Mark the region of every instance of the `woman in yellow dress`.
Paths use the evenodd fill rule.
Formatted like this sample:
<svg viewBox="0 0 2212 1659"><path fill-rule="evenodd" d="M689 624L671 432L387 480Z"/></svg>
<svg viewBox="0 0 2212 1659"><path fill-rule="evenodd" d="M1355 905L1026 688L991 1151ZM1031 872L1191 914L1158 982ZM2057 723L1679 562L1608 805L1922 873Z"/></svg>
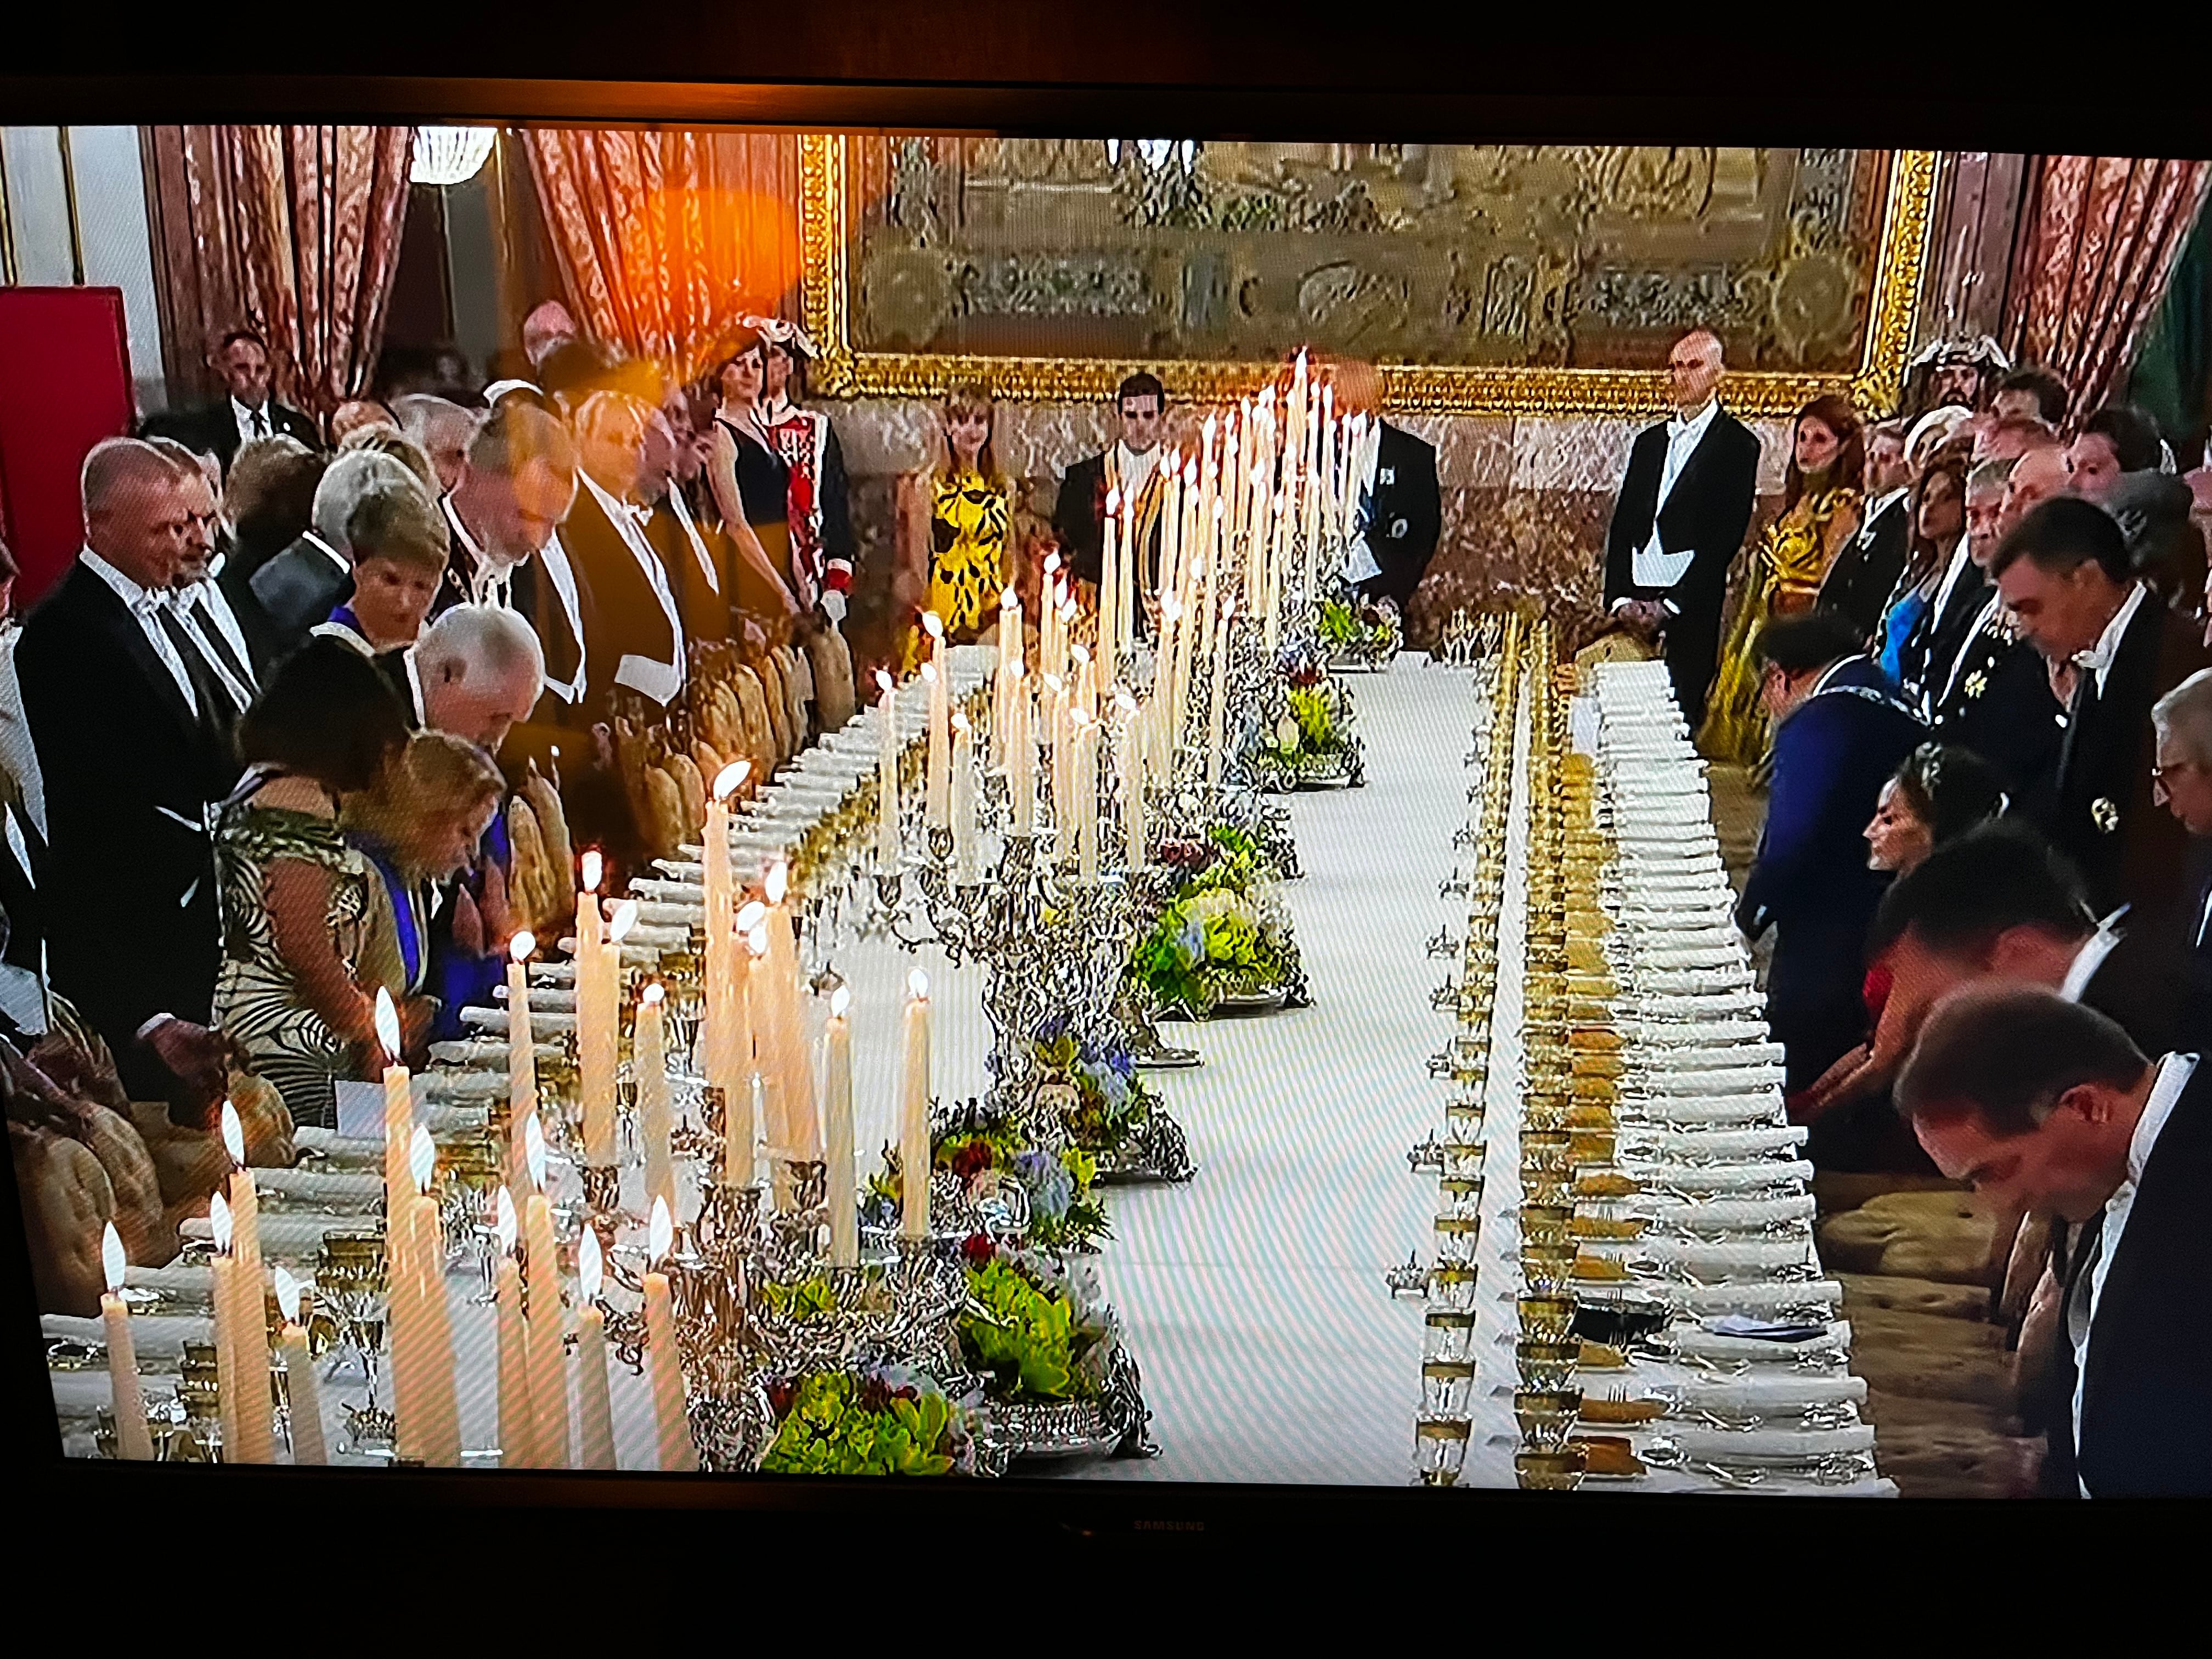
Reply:
<svg viewBox="0 0 2212 1659"><path fill-rule="evenodd" d="M1754 653L1759 635L1769 619L1812 610L1830 562L1859 528L1863 462L1862 422L1846 398L1825 395L1807 404L1795 416L1791 458L1786 472L1784 511L1762 535L1744 585L1697 740L1700 751L1711 760L1757 764L1769 750L1771 736L1760 696L1763 670Z"/></svg>
<svg viewBox="0 0 2212 1659"><path fill-rule="evenodd" d="M905 635L897 659L904 670L921 660L921 611L936 612L952 643L969 642L996 624L1000 594L1010 576L1011 487L993 448L994 404L986 390L965 385L947 396L939 415L943 449L934 465L901 479L899 505L899 559L894 589L894 615L904 624Z"/></svg>

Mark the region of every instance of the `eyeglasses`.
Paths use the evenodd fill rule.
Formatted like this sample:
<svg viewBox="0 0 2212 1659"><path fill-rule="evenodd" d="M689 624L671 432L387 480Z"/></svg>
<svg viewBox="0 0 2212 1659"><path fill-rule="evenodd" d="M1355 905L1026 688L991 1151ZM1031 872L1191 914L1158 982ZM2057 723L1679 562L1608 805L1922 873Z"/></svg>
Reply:
<svg viewBox="0 0 2212 1659"><path fill-rule="evenodd" d="M2197 768L2198 763L2185 758L2171 762L2154 764L2149 768L2149 775L2154 784L2163 784L2173 773Z"/></svg>

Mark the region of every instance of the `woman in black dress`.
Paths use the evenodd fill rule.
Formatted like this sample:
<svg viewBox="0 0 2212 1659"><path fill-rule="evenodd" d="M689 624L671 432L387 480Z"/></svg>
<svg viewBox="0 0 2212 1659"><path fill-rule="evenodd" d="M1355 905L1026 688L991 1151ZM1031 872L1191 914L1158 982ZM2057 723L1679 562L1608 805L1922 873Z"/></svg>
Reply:
<svg viewBox="0 0 2212 1659"><path fill-rule="evenodd" d="M714 378L721 399L714 416L707 477L723 524L744 564L763 579L786 620L800 612L790 567L789 474L758 417L764 377L763 341L757 333L747 330L738 340L735 354L723 363Z"/></svg>

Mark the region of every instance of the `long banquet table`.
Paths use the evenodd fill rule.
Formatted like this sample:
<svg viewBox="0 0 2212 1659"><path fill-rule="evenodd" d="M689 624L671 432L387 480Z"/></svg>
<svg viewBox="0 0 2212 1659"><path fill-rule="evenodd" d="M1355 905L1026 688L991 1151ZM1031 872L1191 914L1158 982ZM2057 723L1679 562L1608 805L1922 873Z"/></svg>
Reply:
<svg viewBox="0 0 2212 1659"><path fill-rule="evenodd" d="M1443 1091L1425 1065L1452 1028L1429 995L1443 967L1427 950L1431 937L1465 921L1437 890L1462 860L1452 840L1470 813L1467 750L1480 706L1477 676L1407 653L1382 672L1351 678L1365 753L1366 787L1300 793L1289 803L1304 878L1285 886L1314 1001L1300 1009L1164 1029L1204 1055L1202 1067L1151 1073L1168 1109L1184 1127L1199 1173L1188 1184L1113 1187L1101 1275L1143 1374L1159 1456L1065 1465L1067 1473L1103 1479L1402 1485L1410 1478L1422 1347L1422 1300L1389 1293L1385 1272L1432 1254L1433 1178L1409 1168L1408 1149L1437 1129ZM1488 1100L1489 1180L1484 1214L1474 1429L1462 1486L1513 1486L1513 1247L1521 915L1509 848ZM941 1099L982 1092L988 1030L981 1012L982 969L847 933L828 955L852 989L857 1144L864 1171L895 1133L899 1012L911 968L929 973L936 1011L934 1079ZM473 1274L452 1279L465 1447L489 1446L495 1437L489 1318ZM617 1446L624 1468L652 1468L650 1404L643 1382L617 1370L614 1391ZM108 1394L103 1370L56 1372L56 1395L74 1450L89 1450L88 1415ZM337 1407L359 1391L341 1384L325 1392L331 1445L343 1442ZM1653 1472L1638 1490L1712 1485L1684 1473ZM1516 744L1515 811L1526 813L1526 746ZM48 1333L92 1335L76 1322L48 1320ZM1810 1489L1777 1479L1758 1491ZM1845 1491L1894 1491L1871 1479Z"/></svg>

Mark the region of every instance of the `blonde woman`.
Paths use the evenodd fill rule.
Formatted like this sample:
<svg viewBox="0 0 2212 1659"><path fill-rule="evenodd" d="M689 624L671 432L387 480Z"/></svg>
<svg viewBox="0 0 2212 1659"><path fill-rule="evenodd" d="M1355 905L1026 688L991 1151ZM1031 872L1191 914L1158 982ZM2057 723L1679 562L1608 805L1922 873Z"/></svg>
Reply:
<svg viewBox="0 0 2212 1659"><path fill-rule="evenodd" d="M899 489L897 562L893 576L891 624L906 635L900 661L908 666L918 659L918 613L926 609L938 614L954 643L972 641L996 619L1000 594L1010 577L1011 482L1000 468L993 445L994 409L988 391L973 385L956 388L940 408L940 451L933 465L902 477Z"/></svg>

